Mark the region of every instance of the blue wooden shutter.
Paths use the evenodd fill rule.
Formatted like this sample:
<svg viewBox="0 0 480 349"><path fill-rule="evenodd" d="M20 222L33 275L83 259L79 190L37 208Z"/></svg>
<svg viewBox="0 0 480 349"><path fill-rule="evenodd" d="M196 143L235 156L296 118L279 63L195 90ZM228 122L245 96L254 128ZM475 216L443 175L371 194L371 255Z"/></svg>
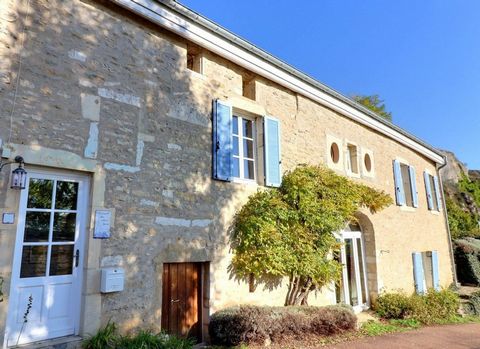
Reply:
<svg viewBox="0 0 480 349"><path fill-rule="evenodd" d="M232 110L231 106L218 100L215 99L213 109L213 177L219 180L230 181L232 176Z"/></svg>
<svg viewBox="0 0 480 349"><path fill-rule="evenodd" d="M279 187L281 183L281 167L280 169L281 161L280 136L280 124L279 120L271 117L264 117L264 142L265 164L265 184L268 186Z"/></svg>
<svg viewBox="0 0 480 349"><path fill-rule="evenodd" d="M433 285L435 290L439 291L440 289L439 275L439 271L438 252L436 251L432 251L432 271Z"/></svg>
<svg viewBox="0 0 480 349"><path fill-rule="evenodd" d="M424 173L424 179L426 191L428 205L428 209L431 210L433 209L433 205L432 190L430 183L430 180L429 175L425 170Z"/></svg>
<svg viewBox="0 0 480 349"><path fill-rule="evenodd" d="M438 177L436 176L434 176L434 190L435 190L438 207L439 212L440 211L442 206L442 200L440 195L441 195L439 183Z"/></svg>
<svg viewBox="0 0 480 349"><path fill-rule="evenodd" d="M418 207L418 194L416 184L416 176L415 169L413 166L409 166L410 182L412 194L413 202L413 207Z"/></svg>
<svg viewBox="0 0 480 349"><path fill-rule="evenodd" d="M414 279L415 283L415 290L417 294L424 294L425 292L424 270L423 267L422 254L418 252L415 252L412 254L413 262Z"/></svg>
<svg viewBox="0 0 480 349"><path fill-rule="evenodd" d="M394 175L395 185L395 189L396 201L397 205L401 206L405 205L405 196L402 178L401 172L400 163L398 160L394 160L393 165Z"/></svg>

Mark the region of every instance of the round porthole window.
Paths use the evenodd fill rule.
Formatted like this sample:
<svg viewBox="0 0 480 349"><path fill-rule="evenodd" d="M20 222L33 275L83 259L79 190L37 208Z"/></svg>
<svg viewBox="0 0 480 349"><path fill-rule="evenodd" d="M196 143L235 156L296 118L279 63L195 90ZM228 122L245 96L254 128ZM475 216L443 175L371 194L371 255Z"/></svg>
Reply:
<svg viewBox="0 0 480 349"><path fill-rule="evenodd" d="M367 172L371 172L372 168L372 162L371 158L369 154L365 154L364 158L364 162L365 168L367 171Z"/></svg>
<svg viewBox="0 0 480 349"><path fill-rule="evenodd" d="M336 165L339 161L340 153L338 145L336 143L332 143L331 145L330 152L331 159Z"/></svg>

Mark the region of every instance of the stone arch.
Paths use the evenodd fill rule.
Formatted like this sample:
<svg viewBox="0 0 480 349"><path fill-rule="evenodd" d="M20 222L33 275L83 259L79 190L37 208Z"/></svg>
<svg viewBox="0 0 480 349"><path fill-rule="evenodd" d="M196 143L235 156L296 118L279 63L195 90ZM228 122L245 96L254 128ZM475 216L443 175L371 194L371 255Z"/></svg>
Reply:
<svg viewBox="0 0 480 349"><path fill-rule="evenodd" d="M364 213L360 212L356 212L355 217L361 229L363 238L365 251L365 255L367 278L367 284L371 302L375 300L378 295L379 291L378 287L377 266L377 258L375 238L375 234L373 224L368 216Z"/></svg>

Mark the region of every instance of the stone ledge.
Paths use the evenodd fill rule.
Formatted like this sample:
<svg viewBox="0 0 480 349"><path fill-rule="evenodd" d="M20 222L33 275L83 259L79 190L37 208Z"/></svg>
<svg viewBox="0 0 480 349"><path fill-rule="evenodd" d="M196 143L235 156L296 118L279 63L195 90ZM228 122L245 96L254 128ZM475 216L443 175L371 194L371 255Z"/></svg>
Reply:
<svg viewBox="0 0 480 349"><path fill-rule="evenodd" d="M68 336L66 337L62 337L49 340L41 341L23 345L16 346L11 348L26 349L80 349L83 339L78 336Z"/></svg>

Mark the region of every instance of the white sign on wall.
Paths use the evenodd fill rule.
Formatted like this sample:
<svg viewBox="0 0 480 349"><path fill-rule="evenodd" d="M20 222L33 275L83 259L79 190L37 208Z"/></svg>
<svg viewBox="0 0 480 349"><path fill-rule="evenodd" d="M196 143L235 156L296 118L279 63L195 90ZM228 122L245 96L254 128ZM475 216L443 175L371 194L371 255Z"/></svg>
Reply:
<svg viewBox="0 0 480 349"><path fill-rule="evenodd" d="M110 221L111 223L111 211L107 210L96 210L95 215L94 238L99 239L105 239L110 238L111 232L110 233L111 226Z"/></svg>
<svg viewBox="0 0 480 349"><path fill-rule="evenodd" d="M14 224L15 218L15 214L13 213L3 213L2 219L2 223L5 224Z"/></svg>

